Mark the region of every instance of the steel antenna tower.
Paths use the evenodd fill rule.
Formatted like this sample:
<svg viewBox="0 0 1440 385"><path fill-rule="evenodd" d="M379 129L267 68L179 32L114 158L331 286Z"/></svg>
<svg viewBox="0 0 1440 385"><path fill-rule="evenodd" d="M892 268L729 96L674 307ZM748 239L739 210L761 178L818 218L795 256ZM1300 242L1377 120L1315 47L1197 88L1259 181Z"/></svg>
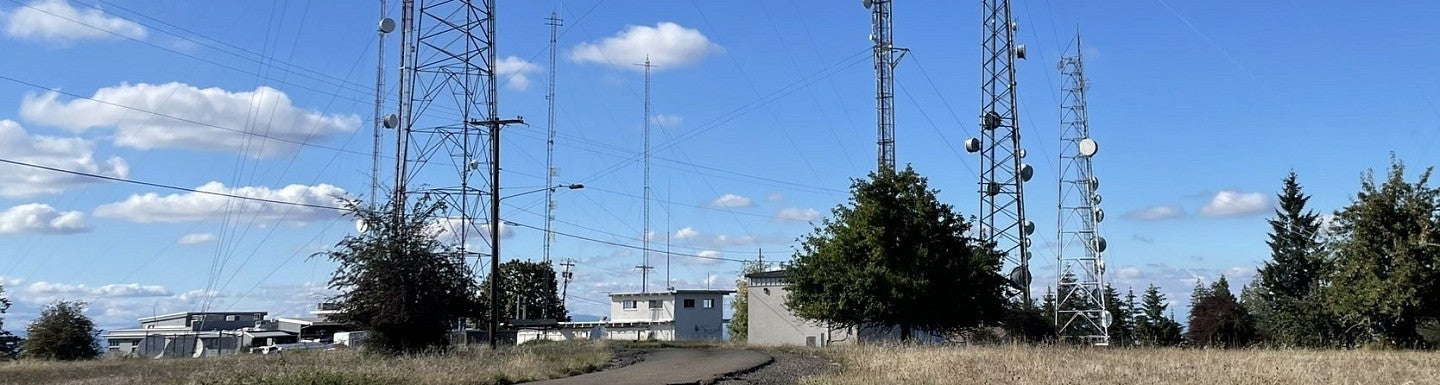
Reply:
<svg viewBox="0 0 1440 385"><path fill-rule="evenodd" d="M1060 107L1061 144L1059 185L1057 270L1057 310L1054 314L1061 338L1072 338L1097 345L1109 345L1108 329L1113 315L1107 311L1104 295L1105 283L1104 276L1105 266L1102 254L1106 248L1106 240L1099 235L1099 224L1104 218L1104 211L1099 208L1101 197L1097 192L1099 180L1093 174L1092 159L1098 150L1098 144L1090 135L1086 94L1089 84L1084 74L1080 38L1077 32L1074 55L1061 58L1059 70L1064 79L1062 86L1064 98Z"/></svg>
<svg viewBox="0 0 1440 385"><path fill-rule="evenodd" d="M876 75L877 148L877 169L886 168L894 169L896 161L895 150L894 83L894 71L908 49L894 47L892 39L891 0L864 0L863 5L872 12L872 31L870 38L873 44L873 52Z"/></svg>
<svg viewBox="0 0 1440 385"><path fill-rule="evenodd" d="M446 233L453 235L457 251L452 257L462 259L481 254L471 250L469 237L488 226L490 248L490 276L497 275L499 255L499 131L504 125L522 123L522 119L502 119L498 117L497 88L495 72L496 50L495 0L403 0L402 45L398 126L403 132L397 135L397 151L395 197L397 221L405 220L405 210L411 193L433 198L445 204L439 223ZM489 186L476 186L472 180L483 164L476 155L482 153L487 144L489 148ZM497 310L492 301L490 330L491 346L495 345ZM493 295L499 280L493 278L489 289ZM480 226L477 219L488 219L487 226ZM482 197L489 195L489 205L482 204Z"/></svg>
<svg viewBox="0 0 1440 385"><path fill-rule="evenodd" d="M380 199L379 194L382 136L383 128L392 127L398 122L391 121L387 122L385 117L381 116L383 112L385 67L385 43L387 34L394 31L396 27L395 21L385 16L388 11L388 5L386 0L379 0L381 18L377 27L377 63L374 112L372 116L373 120L373 144L370 194L368 198L370 202L369 206L371 210L375 209Z"/></svg>
<svg viewBox="0 0 1440 385"><path fill-rule="evenodd" d="M643 223L642 236L643 240L642 257L642 264L638 267L642 273L642 293L648 292L648 271L654 268L649 263L650 251L650 199L651 195L650 178L650 130L652 113L651 106L651 75L654 67L648 56L643 64L635 64L644 67L645 75L645 81L643 139L642 153L643 157L643 207L642 211Z"/></svg>
<svg viewBox="0 0 1440 385"><path fill-rule="evenodd" d="M558 28L563 25L563 20L553 11L546 23L551 27L549 46L549 81L546 99L548 104L546 165L547 167L546 186L555 186L554 178L558 175L558 170L554 165L554 149L556 133L556 72L558 37ZM547 263L551 261L551 246L555 236L552 231L553 223L555 218L553 212L556 206L554 198L555 188L545 190L546 198L543 250L543 261Z"/></svg>
<svg viewBox="0 0 1440 385"><path fill-rule="evenodd" d="M980 117L981 138L966 139L965 146L968 152L980 152L981 173L979 177L980 213L979 228L980 238L994 243L1004 256L1011 288L1008 294L1013 298L1030 305L1030 237L1035 229L1034 223L1026 219L1024 207L1024 185L1033 175L1033 168L1021 162L1026 153L1021 147L1017 105L1015 61L1026 57L1024 45L1015 45L1014 36L1019 26L1012 20L1010 0L982 0L981 106Z"/></svg>

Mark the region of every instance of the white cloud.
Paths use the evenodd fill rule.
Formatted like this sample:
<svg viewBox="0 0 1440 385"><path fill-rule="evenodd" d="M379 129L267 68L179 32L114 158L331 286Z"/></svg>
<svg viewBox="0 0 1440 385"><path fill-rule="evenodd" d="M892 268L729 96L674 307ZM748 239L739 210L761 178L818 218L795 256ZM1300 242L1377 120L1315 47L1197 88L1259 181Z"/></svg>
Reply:
<svg viewBox="0 0 1440 385"><path fill-rule="evenodd" d="M697 63L712 53L719 54L724 52L723 48L713 43L698 30L687 28L672 22L660 22L655 27L631 25L615 35L596 42L588 42L577 45L572 51L570 57L572 61L604 64L619 68L642 70L644 69L633 64L646 62L647 58L660 70L691 65Z"/></svg>
<svg viewBox="0 0 1440 385"><path fill-rule="evenodd" d="M677 231L674 235L674 239L679 240L684 240L693 238L699 235L700 233L691 227L686 227Z"/></svg>
<svg viewBox="0 0 1440 385"><path fill-rule="evenodd" d="M298 206L194 192L189 192L182 194L160 195L156 193L135 194L124 201L101 205L94 210L96 217L121 219L141 223L200 221L224 218L228 215L241 215L267 221L279 221L302 222L335 217L341 214L341 210ZM311 186L295 184L278 189L251 186L231 188L213 180L195 189L199 191L267 200L332 207L340 207L347 194L343 189L327 184Z"/></svg>
<svg viewBox="0 0 1440 385"><path fill-rule="evenodd" d="M1184 211L1179 206L1165 205L1158 205L1131 211L1125 214L1125 218L1144 221L1157 221L1171 219L1181 218L1185 216Z"/></svg>
<svg viewBox="0 0 1440 385"><path fill-rule="evenodd" d="M673 115L659 114L653 116L651 119L652 123L667 128L671 128L678 127L683 122L684 118L678 115Z"/></svg>
<svg viewBox="0 0 1440 385"><path fill-rule="evenodd" d="M35 0L8 13L0 16L5 24L5 32L7 36L23 40L59 43L63 44L79 40L96 39L113 39L125 37L143 40L147 35L147 31L142 25L122 18L110 16L98 9L89 9L81 10L74 7L65 0Z"/></svg>
<svg viewBox="0 0 1440 385"><path fill-rule="evenodd" d="M706 265L715 264L721 262L719 258L723 258L723 253L713 250L704 250L696 253L694 257L689 258L690 261L699 264Z"/></svg>
<svg viewBox="0 0 1440 385"><path fill-rule="evenodd" d="M771 202L780 202L784 200L785 199L785 195L781 193L772 193L767 196L767 200Z"/></svg>
<svg viewBox="0 0 1440 385"><path fill-rule="evenodd" d="M711 242L711 245L723 247L728 246L754 245L759 244L759 240L755 237L747 235L741 236L730 236L721 234L714 237Z"/></svg>
<svg viewBox="0 0 1440 385"><path fill-rule="evenodd" d="M176 243L183 245L194 245L208 243L218 240L217 236L211 233L193 233L189 234L186 234L179 239Z"/></svg>
<svg viewBox="0 0 1440 385"><path fill-rule="evenodd" d="M0 234L19 234L23 233L36 234L67 234L83 232L90 229L85 220L84 214L78 211L59 211L48 205L37 203L32 203L12 207L0 213Z"/></svg>
<svg viewBox="0 0 1440 385"><path fill-rule="evenodd" d="M1124 279L1137 279L1143 277L1143 273L1140 268L1133 266L1126 266L1119 269L1116 273L1119 278Z"/></svg>
<svg viewBox="0 0 1440 385"><path fill-rule="evenodd" d="M778 222L807 222L816 220L820 218L820 214L817 210L808 208L804 209L791 207L780 209L774 217L774 220Z"/></svg>
<svg viewBox="0 0 1440 385"><path fill-rule="evenodd" d="M446 243L458 243L461 239L455 235L462 232L461 226L464 225L463 233L467 234L466 239L467 244L475 245L476 249L484 247L480 244L487 244L490 237L490 228L488 223L478 223L472 218L471 223L467 225L463 219L455 217L438 219L429 225L437 238ZM500 239L510 239L515 235L513 227L502 222L499 227Z"/></svg>
<svg viewBox="0 0 1440 385"><path fill-rule="evenodd" d="M90 99L60 100L60 94L54 91L25 95L19 112L26 120L39 124L55 126L79 132L94 128L111 127L115 129L113 140L116 145L140 149L176 148L200 151L217 151L241 153L254 157L270 157L292 154L304 143L318 141L331 135L356 130L360 123L359 116L327 114L294 106L286 94L273 88L262 86L252 91L233 92L217 88L202 89L173 81L165 84L127 84L99 89Z"/></svg>
<svg viewBox="0 0 1440 385"><path fill-rule="evenodd" d="M529 74L530 75L539 71L540 67L535 64L516 56L510 56L499 59L495 66L496 75L503 85L515 90L523 91L529 88L530 82Z"/></svg>
<svg viewBox="0 0 1440 385"><path fill-rule="evenodd" d="M126 298L172 296L171 291L163 286L155 285L142 285L137 283L125 284L108 284L93 288L83 284L68 284L37 281L25 287L24 292L30 298L38 297L49 300L60 299L79 300L93 297L104 298Z"/></svg>
<svg viewBox="0 0 1440 385"><path fill-rule="evenodd" d="M752 199L734 194L729 194L727 193L711 202L711 206L730 208L749 207L753 205Z"/></svg>
<svg viewBox="0 0 1440 385"><path fill-rule="evenodd" d="M33 135L27 133L23 127L11 120L0 120L0 153L6 159L35 165L119 178L128 178L130 169L126 161L118 157L112 157L102 162L96 160L93 153L94 143L83 139ZM104 182L99 179L9 164L0 164L0 197L25 197L43 194L56 194L88 184Z"/></svg>
<svg viewBox="0 0 1440 385"><path fill-rule="evenodd" d="M1267 212L1272 206L1267 194L1257 192L1253 193L1244 193L1226 190L1221 190L1199 211L1201 215L1209 217L1230 217L1254 215Z"/></svg>

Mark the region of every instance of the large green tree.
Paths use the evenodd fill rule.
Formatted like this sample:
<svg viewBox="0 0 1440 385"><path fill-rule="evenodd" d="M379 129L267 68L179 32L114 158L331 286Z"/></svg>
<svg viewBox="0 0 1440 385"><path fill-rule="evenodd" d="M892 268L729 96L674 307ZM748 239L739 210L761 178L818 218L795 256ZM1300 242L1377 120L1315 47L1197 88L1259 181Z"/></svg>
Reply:
<svg viewBox="0 0 1440 385"><path fill-rule="evenodd" d="M732 309L732 316L728 326L730 338L733 341L743 342L748 340L748 281L744 276L765 271L766 265L760 261L746 262L741 270L739 278L736 281L737 292L735 298L731 303Z"/></svg>
<svg viewBox="0 0 1440 385"><path fill-rule="evenodd" d="M1192 346L1205 347L1241 347L1251 343L1255 333L1254 322L1250 315L1233 294L1225 277L1221 277L1208 287L1198 284L1192 301L1187 336Z"/></svg>
<svg viewBox="0 0 1440 385"><path fill-rule="evenodd" d="M499 309L501 322L506 323L519 319L551 319L563 322L569 321L570 317L558 292L558 282L553 268L549 263L515 260L499 264L499 274L502 278L496 294L500 298ZM489 305L489 289L480 292L480 305L486 310ZM477 319L483 323L488 323L488 311L481 313ZM487 276L481 284L481 288L488 288L491 277Z"/></svg>
<svg viewBox="0 0 1440 385"><path fill-rule="evenodd" d="M1436 258L1440 255L1440 219L1440 191L1428 185L1431 169L1426 169L1414 183L1405 181L1405 164L1393 159L1385 182L1377 184L1372 170L1363 175L1360 190L1349 205L1337 212L1331 249L1334 266L1324 296L1347 338L1355 344L1374 343L1406 347L1433 346L1439 341L1426 341L1422 334L1423 325L1432 324L1440 315L1440 266Z"/></svg>
<svg viewBox="0 0 1440 385"><path fill-rule="evenodd" d="M1253 288L1258 297L1246 299L1246 307L1253 310L1258 330L1269 342L1283 346L1324 346L1333 334L1331 317L1325 313L1323 301L1317 294L1329 265L1322 252L1321 231L1322 222L1319 214L1307 208L1310 197L1304 193L1293 170L1283 181L1274 218L1268 221L1271 228L1267 244L1271 250L1271 258L1260 267Z"/></svg>
<svg viewBox="0 0 1440 385"><path fill-rule="evenodd" d="M1171 317L1164 314L1168 307L1168 303L1164 295L1160 292L1158 287L1152 284L1147 289L1142 297L1142 306L1140 311L1135 317L1136 338L1142 346L1175 346L1180 344L1183 340L1180 324Z"/></svg>
<svg viewBox="0 0 1440 385"><path fill-rule="evenodd" d="M24 356L28 359L73 361L91 359L99 356L101 352L98 339L99 331L92 320L84 314L84 303L78 302L57 301L43 309L40 316L27 327L27 338L24 343Z"/></svg>
<svg viewBox="0 0 1440 385"><path fill-rule="evenodd" d="M353 201L349 206L351 214L368 225L368 231L345 237L332 250L314 254L332 260L338 264L328 286L340 292L336 299L340 306L338 321L351 323L373 332L367 346L385 353L413 353L447 346L449 329L462 317L477 315L477 287L471 270L460 253L437 240L435 219L445 206L441 203L422 198L407 212L400 211L393 202L373 211Z"/></svg>
<svg viewBox="0 0 1440 385"><path fill-rule="evenodd" d="M840 326L878 326L897 327L905 340L915 331L942 333L996 323L1004 316L1006 302L1002 294L1006 281L999 273L1003 256L991 245L970 236L972 226L950 205L940 202L923 177L907 166L900 171L885 167L852 184L850 201L832 210L832 216L816 226L812 233L802 237L800 249L795 253L788 277L790 284L786 306L800 317Z"/></svg>
<svg viewBox="0 0 1440 385"><path fill-rule="evenodd" d="M1131 310L1135 296L1132 291L1124 300L1114 287L1106 284L1103 294L1105 299L1106 311L1111 315L1111 323L1107 329L1110 346L1132 346L1135 338L1135 327L1134 318Z"/></svg>

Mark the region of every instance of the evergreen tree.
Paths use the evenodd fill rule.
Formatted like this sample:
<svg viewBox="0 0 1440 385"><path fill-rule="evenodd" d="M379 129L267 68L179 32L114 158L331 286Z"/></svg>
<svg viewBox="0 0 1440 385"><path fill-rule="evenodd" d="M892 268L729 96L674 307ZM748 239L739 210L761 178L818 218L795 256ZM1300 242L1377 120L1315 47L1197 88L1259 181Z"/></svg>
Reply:
<svg viewBox="0 0 1440 385"><path fill-rule="evenodd" d="M1427 185L1432 170L1426 169L1413 184L1404 180L1404 163L1394 159L1385 182L1377 186L1371 171L1362 178L1361 189L1348 206L1336 213L1335 239L1329 247L1333 253L1334 266L1323 294L1330 310L1341 325L1337 329L1350 331L1344 338L1356 343L1371 343L1407 347L1433 346L1439 341L1427 341L1422 333L1425 325L1440 316L1440 273L1437 258L1440 248L1434 246L1440 239L1440 191Z"/></svg>
<svg viewBox="0 0 1440 385"><path fill-rule="evenodd" d="M1116 289L1112 286L1107 284L1104 290L1104 294L1106 309L1111 318L1111 323L1107 329L1109 337L1109 342L1111 346L1130 346L1134 339L1135 327L1133 318L1125 315L1129 312L1129 308L1121 299ZM1131 296L1133 301L1133 292Z"/></svg>
<svg viewBox="0 0 1440 385"><path fill-rule="evenodd" d="M729 323L728 328L731 341L743 342L748 340L748 282L745 276L751 274L762 272L766 270L766 266L759 261L745 263L741 270L740 276L736 281L737 290L735 299L731 303L733 314Z"/></svg>
<svg viewBox="0 0 1440 385"><path fill-rule="evenodd" d="M1142 346L1178 346L1183 340L1180 324L1174 320L1173 313L1168 317L1164 314L1168 306L1165 296L1159 292L1159 288L1152 284L1147 289L1142 298L1142 307L1140 313L1136 317L1136 338Z"/></svg>
<svg viewBox="0 0 1440 385"><path fill-rule="evenodd" d="M500 299L499 313L501 323L509 323L513 320L538 319L548 319L567 323L570 318L562 300L559 296L558 282L553 267L549 263L518 260L512 260L499 264L499 275L502 279L497 289L497 295ZM480 290L479 305L481 309L489 309L489 290ZM482 311L476 318L478 323L488 325L489 315L488 311ZM481 288L488 288L490 277L487 276L481 283Z"/></svg>
<svg viewBox="0 0 1440 385"><path fill-rule="evenodd" d="M5 294L3 283L0 283L0 361L11 360L17 358L21 342L19 338L15 336L4 328L4 316L12 304Z"/></svg>
<svg viewBox="0 0 1440 385"><path fill-rule="evenodd" d="M1045 317L1053 328L1058 328L1056 311L1057 311L1055 295L1051 288L1047 287L1045 293L1042 297L1039 308L1041 315Z"/></svg>
<svg viewBox="0 0 1440 385"><path fill-rule="evenodd" d="M1323 346L1332 332L1329 328L1331 317L1323 313L1323 302L1316 292L1328 267L1322 254L1320 236L1322 223L1318 214L1306 208L1310 197L1304 193L1293 170L1283 181L1282 191L1278 196L1279 205L1273 218L1268 221L1271 228L1267 244L1271 250L1271 258L1262 265L1254 285L1258 297L1246 299L1246 307L1252 310L1259 330L1265 339L1284 346Z"/></svg>
<svg viewBox="0 0 1440 385"><path fill-rule="evenodd" d="M75 302L57 301L45 308L39 317L27 327L27 338L24 342L24 356L29 359L70 361L92 359L101 355L98 337L99 331L91 319L84 315L84 302Z"/></svg>
<svg viewBox="0 0 1440 385"><path fill-rule="evenodd" d="M916 330L935 333L956 331L1001 321L1006 309L1003 293L1007 281L999 274L1003 255L990 244L969 236L971 226L952 206L940 202L923 177L907 166L903 171L883 168L852 184L850 202L835 208L832 215L802 239L789 270L789 294L785 303L797 316L841 327L862 326L897 327L903 339L909 339Z"/></svg>
<svg viewBox="0 0 1440 385"><path fill-rule="evenodd" d="M1188 340L1196 347L1241 347L1250 343L1254 335L1253 320L1231 292L1226 278L1222 275L1217 281L1207 288L1197 284L1196 293L1197 297L1192 300L1189 319Z"/></svg>

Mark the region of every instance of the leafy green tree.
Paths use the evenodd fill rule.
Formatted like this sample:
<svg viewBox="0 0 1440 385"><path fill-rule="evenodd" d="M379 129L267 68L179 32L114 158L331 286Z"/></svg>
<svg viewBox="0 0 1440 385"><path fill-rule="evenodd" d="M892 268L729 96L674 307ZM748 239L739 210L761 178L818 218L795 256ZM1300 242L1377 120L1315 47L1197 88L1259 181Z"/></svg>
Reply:
<svg viewBox="0 0 1440 385"><path fill-rule="evenodd" d="M70 361L92 359L97 357L101 354L98 337L99 331L91 319L84 314L84 303L78 302L56 301L43 309L41 315L27 327L27 338L24 342L24 356L29 359Z"/></svg>
<svg viewBox="0 0 1440 385"><path fill-rule="evenodd" d="M393 202L373 211L356 202L349 203L350 214L369 225L368 232L344 237L333 250L317 253L313 256L326 258L338 264L328 286L340 292L336 299L340 306L337 321L354 324L372 332L367 346L384 353L413 353L447 346L449 329L462 317L478 315L477 290L472 271L461 254L438 241L433 220L445 205L440 202L431 203L428 198L417 202L403 216Z"/></svg>
<svg viewBox="0 0 1440 385"><path fill-rule="evenodd" d="M499 274L502 278L496 293L500 299L499 314L503 323L518 319L552 319L563 322L569 321L568 313L558 293L558 282L553 268L549 263L514 260L499 264ZM489 309L489 290L481 290L480 295L480 305L482 309ZM484 324L488 324L489 311L483 311L477 319ZM490 277L486 277L481 284L481 288L489 288Z"/></svg>
<svg viewBox="0 0 1440 385"><path fill-rule="evenodd" d="M1319 214L1307 209L1310 196L1305 194L1293 170L1283 181L1282 191L1278 196L1279 205L1273 218L1268 221L1271 227L1267 243L1271 250L1271 257L1259 270L1254 286L1257 297L1243 301L1255 316L1258 331L1267 341L1284 346L1325 346L1333 333L1331 317L1324 312L1324 304L1318 293L1322 280L1329 269L1327 261L1324 257L1320 237L1322 224Z"/></svg>
<svg viewBox="0 0 1440 385"><path fill-rule="evenodd" d="M785 305L798 316L839 326L876 326L899 327L902 339L909 339L916 330L937 333L961 330L1001 321L1006 309L1003 292L1006 281L999 273L1003 256L991 245L969 236L971 226L952 206L940 202L923 177L907 166L902 172L886 167L852 183L850 202L836 207L828 218L802 239L789 270L790 292Z"/></svg>
<svg viewBox="0 0 1440 385"><path fill-rule="evenodd" d="M759 261L745 263L741 270L739 278L736 280L737 294L731 304L733 314L728 325L729 334L732 341L736 341L743 342L748 340L748 282L745 277L746 275L763 272L766 268L765 264Z"/></svg>
<svg viewBox="0 0 1440 385"><path fill-rule="evenodd" d="M1253 339L1255 332L1253 319L1232 293L1226 278L1222 276L1206 289L1202 284L1197 284L1196 292L1197 298L1193 299L1189 318L1188 339L1195 347L1241 347L1249 344Z"/></svg>
<svg viewBox="0 0 1440 385"><path fill-rule="evenodd" d="M1142 346L1178 346L1183 340L1180 324L1173 319L1173 315L1166 317L1165 312L1168 306L1165 296L1161 294L1158 287L1152 284L1147 289L1142 298L1142 307L1136 318L1136 338Z"/></svg>
<svg viewBox="0 0 1440 385"><path fill-rule="evenodd" d="M11 302L5 294L3 284L0 284L0 361L16 359L20 349L20 339L8 331L4 329L4 315L11 306Z"/></svg>
<svg viewBox="0 0 1440 385"><path fill-rule="evenodd" d="M1427 341L1421 333L1423 325L1440 317L1440 273L1437 258L1440 248L1435 246L1440 237L1437 215L1440 211L1440 191L1427 185L1432 170L1427 168L1414 183L1405 180L1403 163L1392 158L1392 164L1384 184L1377 185L1372 170L1363 176L1360 190L1348 206L1337 212L1331 249L1334 266L1323 295L1342 329L1348 331L1344 337L1356 344L1377 344L1407 347L1434 346L1438 341Z"/></svg>

